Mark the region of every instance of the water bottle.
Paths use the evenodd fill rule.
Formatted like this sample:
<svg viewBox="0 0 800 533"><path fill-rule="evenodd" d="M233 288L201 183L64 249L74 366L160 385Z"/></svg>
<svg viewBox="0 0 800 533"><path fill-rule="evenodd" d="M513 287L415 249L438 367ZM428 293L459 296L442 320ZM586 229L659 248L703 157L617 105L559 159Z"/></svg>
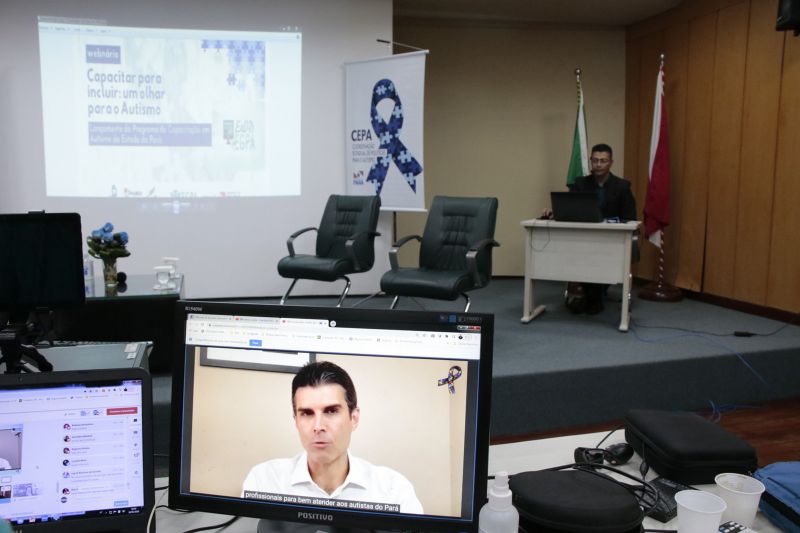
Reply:
<svg viewBox="0 0 800 533"><path fill-rule="evenodd" d="M91 258L88 254L83 254L83 270L84 280L90 280L94 278L93 262Z"/></svg>
<svg viewBox="0 0 800 533"><path fill-rule="evenodd" d="M488 491L488 502L481 508L479 516L479 533L517 533L519 525L519 514L512 504L512 493L509 487L507 471L500 471L495 476L494 484Z"/></svg>

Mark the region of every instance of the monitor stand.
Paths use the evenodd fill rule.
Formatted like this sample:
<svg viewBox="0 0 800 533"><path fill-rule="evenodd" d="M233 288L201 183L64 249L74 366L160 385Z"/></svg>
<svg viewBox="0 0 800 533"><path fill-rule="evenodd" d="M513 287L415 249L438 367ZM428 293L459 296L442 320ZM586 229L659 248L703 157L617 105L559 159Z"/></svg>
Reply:
<svg viewBox="0 0 800 533"><path fill-rule="evenodd" d="M258 521L257 533L354 533L380 533L375 530L362 529L358 528L344 528L331 526L289 522L267 519L262 519Z"/></svg>
<svg viewBox="0 0 800 533"><path fill-rule="evenodd" d="M2 355L0 363L5 363L6 373L35 372L48 372L53 370L53 366L35 347L22 345L22 339L26 338L27 321L14 321L9 324L7 328L3 328L4 324L0 321L0 351Z"/></svg>

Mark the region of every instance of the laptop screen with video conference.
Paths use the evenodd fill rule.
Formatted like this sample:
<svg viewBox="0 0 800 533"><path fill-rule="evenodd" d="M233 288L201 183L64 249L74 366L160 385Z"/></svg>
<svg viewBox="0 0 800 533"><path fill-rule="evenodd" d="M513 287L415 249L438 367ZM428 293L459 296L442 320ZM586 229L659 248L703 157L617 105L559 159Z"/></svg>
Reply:
<svg viewBox="0 0 800 533"><path fill-rule="evenodd" d="M0 374L0 516L22 531L111 531L143 526L153 502L153 480L150 437L150 376L142 369L125 369L29 374Z"/></svg>
<svg viewBox="0 0 800 533"><path fill-rule="evenodd" d="M169 502L182 508L276 520L384 530L476 531L479 507L485 502L493 320L491 315L243 304L212 302L179 302L178 327L184 343L173 365L173 416ZM329 485L318 472L345 457L347 477ZM308 376L331 376L318 384Z"/></svg>

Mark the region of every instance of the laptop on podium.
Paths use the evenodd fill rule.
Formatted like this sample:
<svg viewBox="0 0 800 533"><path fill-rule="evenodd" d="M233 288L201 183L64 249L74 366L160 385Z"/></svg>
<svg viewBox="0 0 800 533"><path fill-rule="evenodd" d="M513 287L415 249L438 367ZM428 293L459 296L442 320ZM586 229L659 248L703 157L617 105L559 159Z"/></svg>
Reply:
<svg viewBox="0 0 800 533"><path fill-rule="evenodd" d="M604 219L600 208L597 194L594 192L581 192L555 191L551 193L551 203L554 220L564 222L602 222Z"/></svg>

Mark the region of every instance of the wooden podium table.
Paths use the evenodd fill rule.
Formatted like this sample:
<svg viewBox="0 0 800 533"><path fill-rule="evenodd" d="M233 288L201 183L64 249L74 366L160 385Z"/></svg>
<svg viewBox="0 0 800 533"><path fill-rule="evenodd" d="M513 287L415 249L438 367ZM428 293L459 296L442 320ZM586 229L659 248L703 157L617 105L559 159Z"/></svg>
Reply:
<svg viewBox="0 0 800 533"><path fill-rule="evenodd" d="M629 331L629 299L631 280L630 269L633 235L639 226L637 221L622 223L594 223L560 222L549 220L532 219L520 222L526 231L524 289L524 311L521 319L523 323L530 322L545 310L545 305L535 306L534 280L547 280L613 284L623 283L620 331Z"/></svg>

